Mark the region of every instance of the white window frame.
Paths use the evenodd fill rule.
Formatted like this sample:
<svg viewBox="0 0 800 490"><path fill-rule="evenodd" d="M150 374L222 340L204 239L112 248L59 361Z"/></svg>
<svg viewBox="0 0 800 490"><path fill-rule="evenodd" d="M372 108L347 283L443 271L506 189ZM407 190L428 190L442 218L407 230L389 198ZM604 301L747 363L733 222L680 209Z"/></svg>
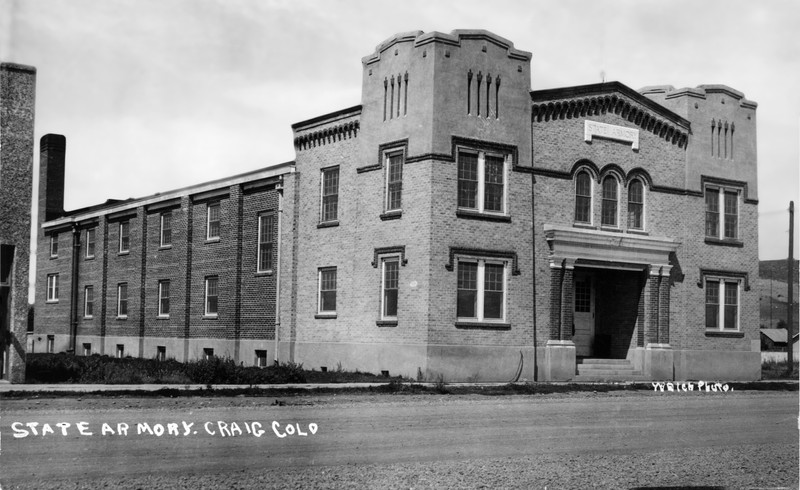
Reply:
<svg viewBox="0 0 800 490"><path fill-rule="evenodd" d="M340 195L341 173L339 165L323 168L320 171L320 188L319 192L320 198L319 217L320 223L334 223L338 222L340 214L340 198L339 200ZM335 216L328 218L325 215L325 180L326 174L335 171L337 172L336 194L330 194L330 196L336 195L336 209Z"/></svg>
<svg viewBox="0 0 800 490"><path fill-rule="evenodd" d="M458 281L458 272L462 263L478 263L477 276L477 287L475 311L476 317L459 317L457 309L458 305L457 297L458 291L458 286L456 282L456 316L458 322L467 323L507 323L508 310L507 306L508 300L509 270L509 260L491 258L467 256L458 256L456 259L456 281ZM502 308L502 318L485 318L484 304L485 300L485 268L486 264L499 265L503 266L503 285Z"/></svg>
<svg viewBox="0 0 800 490"><path fill-rule="evenodd" d="M117 318L124 319L128 317L128 301L129 303L128 294L128 283L124 282L117 285ZM125 293L125 300L124 298L125 306L125 313L122 312L122 294L123 288Z"/></svg>
<svg viewBox="0 0 800 490"><path fill-rule="evenodd" d="M399 254L393 254L389 255L381 256L381 288L380 304L381 320L396 321L398 317L399 308L400 282L399 278L401 265L401 258ZM397 264L398 279L397 280L397 301L396 308L397 310L394 315L386 315L386 308L385 300L386 296L386 267L387 263L393 263Z"/></svg>
<svg viewBox="0 0 800 490"><path fill-rule="evenodd" d="M121 221L118 228L119 232L119 253L121 254L130 252L130 222L126 220L127 221ZM123 238L128 242L124 244ZM125 232L123 235L123 229Z"/></svg>
<svg viewBox="0 0 800 490"><path fill-rule="evenodd" d="M601 227L615 229L620 228L620 199L621 195L620 188L620 184L621 180L614 174L608 174L603 176L600 183L600 198L601 202L600 219L600 223ZM612 224L603 223L605 203L607 201L615 201L615 206L614 223ZM604 184L607 179L613 179L615 186L615 199L605 199Z"/></svg>
<svg viewBox="0 0 800 490"><path fill-rule="evenodd" d="M273 261L275 242L273 234L276 226L275 220L276 218L273 213L266 213L258 215L258 219L257 242L258 240L256 262L257 260L257 272L261 273L264 272L271 272L274 266ZM267 218L271 219L272 223L272 233L269 234L269 241L265 242L261 241L262 233L262 229ZM269 267L265 267L261 260L262 256L262 246L266 245L270 245L269 263Z"/></svg>
<svg viewBox="0 0 800 490"><path fill-rule="evenodd" d="M90 228L86 230L86 249L85 258L89 259L95 257L96 237L96 228ZM91 249L89 248L91 244Z"/></svg>
<svg viewBox="0 0 800 490"><path fill-rule="evenodd" d="M339 280L337 267L324 267L318 269L318 280L317 297L318 301L317 314L323 316L333 316L337 315L338 303ZM323 310L322 287L322 280L323 272L329 272L333 271L335 275L336 289L333 290L336 295L334 302L334 310ZM324 291L330 291L329 289Z"/></svg>
<svg viewBox="0 0 800 490"><path fill-rule="evenodd" d="M159 247L172 247L172 215L171 211L168 211L160 214L160 238ZM165 240L165 231L169 230L169 240ZM169 228L165 228L165 218L168 218L169 224Z"/></svg>
<svg viewBox="0 0 800 490"><path fill-rule="evenodd" d="M170 288L170 280L158 280L158 318L169 318L170 314ZM167 311L165 312L163 307L163 303L166 298L167 304ZM166 296L163 294L165 293L164 288L166 284Z"/></svg>
<svg viewBox="0 0 800 490"><path fill-rule="evenodd" d="M718 207L717 214L718 218L717 222L718 228L716 235L711 235L705 234L706 238L728 241L732 241L736 242L741 241L740 227L741 229L742 189L734 187L728 187L717 185L706 185L704 191L704 209L705 207L705 195L710 190L718 192ZM725 194L736 194L736 230L735 237L725 237L725 228L727 220L727 215L725 212ZM706 225L706 220L704 219L704 228ZM706 218L706 210L703 217Z"/></svg>
<svg viewBox="0 0 800 490"><path fill-rule="evenodd" d="M459 196L457 196L457 205L458 209L475 212L500 216L508 216L509 170L511 163L512 154L493 151L479 150L467 147L457 149L456 172L458 174L459 156L463 153L477 155L477 174L478 178L477 185L476 208L462 207L458 201ZM503 190L502 209L499 211L486 209L485 195L486 177L486 155L503 159ZM456 174L456 180L459 180Z"/></svg>
<svg viewBox="0 0 800 490"><path fill-rule="evenodd" d="M58 285L59 279L59 274L47 274L47 285L46 302L51 303L55 303L59 301L59 289Z"/></svg>
<svg viewBox="0 0 800 490"><path fill-rule="evenodd" d="M589 170L584 167L579 169L575 174L575 178L573 180L573 201L572 218L574 223L587 226L593 226L594 220L594 214L593 210L594 202L594 184L595 182L593 174ZM586 174L589 180L589 192L588 221L578 221L576 216L577 208L577 202L578 196L577 192L578 178L581 174Z"/></svg>
<svg viewBox="0 0 800 490"><path fill-rule="evenodd" d="M402 211L403 195L403 178L405 162L405 153L403 149L397 149L393 150L388 150L384 152L384 210L387 212L397 212ZM390 206L390 192L389 188L390 182L390 162L392 157L396 157L400 156L400 205L395 207Z"/></svg>
<svg viewBox="0 0 800 490"><path fill-rule="evenodd" d="M58 233L55 233L50 235L50 258L57 258L58 256Z"/></svg>
<svg viewBox="0 0 800 490"><path fill-rule="evenodd" d="M206 241L217 241L221 239L221 205L219 201L213 202L207 204L206 229ZM215 207L218 210L216 224L217 222L217 226L216 235L212 235L212 230L211 223L212 225L211 215L212 211Z"/></svg>
<svg viewBox="0 0 800 490"><path fill-rule="evenodd" d="M219 311L219 276L209 276L205 278L204 297L204 316L214 318L218 317ZM211 281L216 282L216 311L210 311L209 308L209 286Z"/></svg>
<svg viewBox="0 0 800 490"><path fill-rule="evenodd" d="M93 285L88 285L84 287L84 315L83 315L85 319L93 319L94 302ZM90 290L91 292L92 302L89 301L89 294ZM89 306L91 302L92 308L92 312L89 311Z"/></svg>
<svg viewBox="0 0 800 490"><path fill-rule="evenodd" d="M263 368L267 367L267 349L255 349L255 361L254 365L257 367ZM263 351L263 357L258 355Z"/></svg>
<svg viewBox="0 0 800 490"><path fill-rule="evenodd" d="M643 179L639 178L633 178L628 184L626 191L627 204L626 209L628 213L628 218L626 226L627 226L629 230L640 231L646 231L647 227L647 186ZM630 207L631 203L630 198L630 188L636 181L642 186L641 219L642 226L638 228L631 227L630 222Z"/></svg>
<svg viewBox="0 0 800 490"><path fill-rule="evenodd" d="M707 306L706 298L708 283L713 282L718 284L719 298L718 297L717 328L708 328L707 323L706 313L704 308L704 324L706 327L706 331L718 332L741 332L741 307L742 291L744 286L742 278L725 276L710 275L705 277L703 292L704 306ZM736 325L734 329L728 329L724 328L725 322L725 295L726 283L737 283Z"/></svg>

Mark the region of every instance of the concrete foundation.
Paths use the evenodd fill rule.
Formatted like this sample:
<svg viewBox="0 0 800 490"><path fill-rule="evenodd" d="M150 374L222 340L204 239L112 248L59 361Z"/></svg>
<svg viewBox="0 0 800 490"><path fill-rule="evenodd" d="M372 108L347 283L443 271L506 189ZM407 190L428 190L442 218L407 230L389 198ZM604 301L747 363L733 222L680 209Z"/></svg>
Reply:
<svg viewBox="0 0 800 490"><path fill-rule="evenodd" d="M567 381L573 379L576 375L576 351L574 343L568 340L549 340L545 350L545 366L542 381Z"/></svg>
<svg viewBox="0 0 800 490"><path fill-rule="evenodd" d="M674 352L675 380L732 381L744 381L759 380L761 376L761 353L757 351L722 351L700 350L683 350Z"/></svg>
<svg viewBox="0 0 800 490"><path fill-rule="evenodd" d="M644 352L644 374L649 376L654 380L674 380L673 363L673 350L669 344L650 343L646 345Z"/></svg>

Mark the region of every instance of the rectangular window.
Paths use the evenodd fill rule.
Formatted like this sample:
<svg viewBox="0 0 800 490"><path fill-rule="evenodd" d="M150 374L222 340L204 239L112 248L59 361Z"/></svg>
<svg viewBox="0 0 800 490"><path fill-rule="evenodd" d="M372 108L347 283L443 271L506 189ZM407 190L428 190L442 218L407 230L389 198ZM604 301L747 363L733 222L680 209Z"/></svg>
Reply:
<svg viewBox="0 0 800 490"><path fill-rule="evenodd" d="M166 212L161 214L160 221L160 246L163 247L171 246L172 242L172 216L171 212Z"/></svg>
<svg viewBox="0 0 800 490"><path fill-rule="evenodd" d="M119 253L127 253L129 250L130 241L129 237L130 229L130 225L128 221L124 221L119 223Z"/></svg>
<svg viewBox="0 0 800 490"><path fill-rule="evenodd" d="M157 360L162 362L166 360L166 346L157 346L156 359Z"/></svg>
<svg viewBox="0 0 800 490"><path fill-rule="evenodd" d="M740 282L736 280L732 280L724 278L714 278L708 277L705 282L706 292L706 329L711 330L724 330L739 331L739 306Z"/></svg>
<svg viewBox="0 0 800 490"><path fill-rule="evenodd" d="M618 185L617 181L614 177L608 176L603 179L602 188L601 219L601 226L608 226L617 227L618 192Z"/></svg>
<svg viewBox="0 0 800 490"><path fill-rule="evenodd" d="M723 189L708 187L705 191L706 223L706 237L724 240L737 240L739 237L738 233L739 219L739 191L731 189Z"/></svg>
<svg viewBox="0 0 800 490"><path fill-rule="evenodd" d="M582 171L577 174L575 182L575 222L582 223L591 224L592 220L592 180L588 172Z"/></svg>
<svg viewBox="0 0 800 490"><path fill-rule="evenodd" d="M386 171L386 210L400 210L402 205L402 184L403 162L403 152L391 154L387 156Z"/></svg>
<svg viewBox="0 0 800 490"><path fill-rule="evenodd" d="M628 228L635 230L644 230L644 186L640 180L634 179L630 184L628 188Z"/></svg>
<svg viewBox="0 0 800 490"><path fill-rule="evenodd" d="M47 277L47 297L46 301L51 302L57 302L59 298L59 287L58 283L59 275L57 274L48 274Z"/></svg>
<svg viewBox="0 0 800 490"><path fill-rule="evenodd" d="M54 335L47 335L47 353L54 353Z"/></svg>
<svg viewBox="0 0 800 490"><path fill-rule="evenodd" d="M220 203L212 203L207 205L207 240L216 240L220 238Z"/></svg>
<svg viewBox="0 0 800 490"><path fill-rule="evenodd" d="M91 356L92 352L92 344L90 343L83 343L83 355L86 356Z"/></svg>
<svg viewBox="0 0 800 490"><path fill-rule="evenodd" d="M58 257L58 234L54 234L50 236L50 258L54 258Z"/></svg>
<svg viewBox="0 0 800 490"><path fill-rule="evenodd" d="M210 276L205 279L205 316L218 316L218 276Z"/></svg>
<svg viewBox="0 0 800 490"><path fill-rule="evenodd" d="M93 296L93 286L85 286L84 293L84 318L93 318L93 305L94 301Z"/></svg>
<svg viewBox="0 0 800 490"><path fill-rule="evenodd" d="M123 358L124 356L124 344L117 344L116 347L116 357L119 358Z"/></svg>
<svg viewBox="0 0 800 490"><path fill-rule="evenodd" d="M339 167L330 167L322 170L321 189L321 222L328 222L338 220L338 200L339 178Z"/></svg>
<svg viewBox="0 0 800 490"><path fill-rule="evenodd" d="M502 262L492 261L481 259L466 259L458 261L457 284L457 318L462 321L497 322L505 320L506 284L506 264Z"/></svg>
<svg viewBox="0 0 800 490"><path fill-rule="evenodd" d="M258 227L258 257L257 272L263 272L272 270L273 266L272 262L273 252L274 217L275 216L271 214L259 216Z"/></svg>
<svg viewBox="0 0 800 490"><path fill-rule="evenodd" d="M255 365L258 367L262 367L262 368L267 366L267 351L265 350L255 350Z"/></svg>
<svg viewBox="0 0 800 490"><path fill-rule="evenodd" d="M464 209L471 209L479 212L500 213L505 213L506 159L504 155L490 154L485 152L459 151L458 156L458 207Z"/></svg>
<svg viewBox="0 0 800 490"><path fill-rule="evenodd" d="M93 258L95 255L95 250L96 230L93 228L86 230L86 258Z"/></svg>
<svg viewBox="0 0 800 490"><path fill-rule="evenodd" d="M719 202L720 194L718 189L710 189L706 189L705 199L706 215L706 237L719 237Z"/></svg>
<svg viewBox="0 0 800 490"><path fill-rule="evenodd" d="M212 348L204 348L203 351L203 355L205 360L211 360L215 357L214 354L214 349Z"/></svg>
<svg viewBox="0 0 800 490"><path fill-rule="evenodd" d="M127 283L118 283L117 300L117 318L126 318L128 313L128 287Z"/></svg>
<svg viewBox="0 0 800 490"><path fill-rule="evenodd" d="M158 311L158 316L163 317L168 317L170 313L170 280L163 280L158 283L159 290L158 291L159 302Z"/></svg>
<svg viewBox="0 0 800 490"><path fill-rule="evenodd" d="M383 285L382 302L382 319L397 319L399 280L399 257L386 258L382 262Z"/></svg>
<svg viewBox="0 0 800 490"><path fill-rule="evenodd" d="M337 268L319 269L319 284L318 313L323 314L336 314L337 277Z"/></svg>
<svg viewBox="0 0 800 490"><path fill-rule="evenodd" d="M724 238L729 239L738 239L738 193L726 191L724 194Z"/></svg>

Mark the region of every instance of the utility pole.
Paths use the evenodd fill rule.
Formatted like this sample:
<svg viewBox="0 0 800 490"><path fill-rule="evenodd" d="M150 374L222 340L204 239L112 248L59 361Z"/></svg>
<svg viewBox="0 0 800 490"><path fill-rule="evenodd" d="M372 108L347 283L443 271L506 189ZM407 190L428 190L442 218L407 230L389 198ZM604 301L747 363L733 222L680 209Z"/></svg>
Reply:
<svg viewBox="0 0 800 490"><path fill-rule="evenodd" d="M788 297L787 320L787 347L788 369L790 376L793 371L793 316L794 312L793 295L793 284L794 276L793 272L794 266L793 261L793 228L794 202L790 200L789 215L789 243L788 266Z"/></svg>

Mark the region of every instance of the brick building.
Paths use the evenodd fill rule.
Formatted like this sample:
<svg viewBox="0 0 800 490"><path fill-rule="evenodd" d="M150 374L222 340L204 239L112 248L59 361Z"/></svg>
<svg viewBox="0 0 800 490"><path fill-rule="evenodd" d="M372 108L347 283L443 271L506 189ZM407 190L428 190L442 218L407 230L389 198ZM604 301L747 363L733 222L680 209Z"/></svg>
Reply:
<svg viewBox="0 0 800 490"><path fill-rule="evenodd" d="M515 49L511 42L484 30L459 30L449 34L414 32L393 35L363 60L362 104L294 124L295 161L223 180L129 201L113 201L72 212L63 212L64 138L49 134L42 141L36 335L32 349L187 359L214 354L250 364L292 360L314 368L335 367L453 380L684 379L688 378L757 379L760 375L757 294L748 287L757 277L757 210L755 104L733 89L718 85L676 90L667 86L635 91L617 82L531 92L530 53Z"/></svg>
<svg viewBox="0 0 800 490"><path fill-rule="evenodd" d="M33 159L36 70L32 67L11 63L0 63L0 379L15 382L23 382L25 375L25 342L28 320L28 297Z"/></svg>

